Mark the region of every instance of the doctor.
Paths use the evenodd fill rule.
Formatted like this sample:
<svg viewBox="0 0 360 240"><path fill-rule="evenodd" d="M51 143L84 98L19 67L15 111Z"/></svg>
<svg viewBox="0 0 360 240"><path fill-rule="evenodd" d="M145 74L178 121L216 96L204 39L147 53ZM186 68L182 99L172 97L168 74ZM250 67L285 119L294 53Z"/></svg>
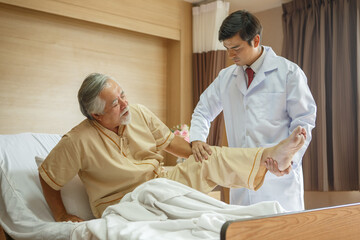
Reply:
<svg viewBox="0 0 360 240"><path fill-rule="evenodd" d="M311 140L311 130L315 127L316 111L316 105L307 83L307 79L303 71L294 63L282 57L276 55L272 48L261 45L261 37L262 27L258 19L249 12L241 10L233 13L224 20L219 31L219 40L223 42L229 56L235 64L222 70L214 81L202 94L192 116L190 135L190 140L192 144L192 152L197 160L206 159L212 152L205 142L209 132L210 124L219 113L223 110L229 147L267 147L288 137L298 125L303 126L308 134L305 143L301 150L293 157L293 170L290 174L279 177L267 172L263 187L257 191L248 190L243 188L230 190L230 204L248 205L263 201L277 200L287 211L298 211L304 209L304 194L302 164L302 158Z"/></svg>

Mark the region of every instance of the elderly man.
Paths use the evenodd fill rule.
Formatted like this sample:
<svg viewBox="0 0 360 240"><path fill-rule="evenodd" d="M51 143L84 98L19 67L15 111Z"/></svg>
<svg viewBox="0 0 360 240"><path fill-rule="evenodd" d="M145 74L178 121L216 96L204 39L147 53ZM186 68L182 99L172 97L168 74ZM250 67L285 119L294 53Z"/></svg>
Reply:
<svg viewBox="0 0 360 240"><path fill-rule="evenodd" d="M95 217L100 217L107 206L117 203L127 193L146 181L159 177L164 177L182 183L205 193L209 192L217 185L232 187L244 187L256 190L261 186L266 172L266 161L268 161L268 168L275 173L281 175L289 172L291 158L302 146L306 138L306 131L300 127L287 139L274 147L270 148L239 149L212 147L213 154L204 162L195 162L190 145L180 137L174 135L152 112L142 105L129 105L123 90L114 79L102 74L95 73L88 76L84 81L78 93L78 98L81 110L87 118L65 135L49 154L39 169L40 179L45 197L56 221L82 221L82 219L67 213L61 199L60 189L77 174L83 182L88 194L92 211ZM163 171L160 164L163 158L159 150L164 150L177 156L188 158L185 162L176 166L168 172ZM271 158L278 162L267 160Z"/></svg>

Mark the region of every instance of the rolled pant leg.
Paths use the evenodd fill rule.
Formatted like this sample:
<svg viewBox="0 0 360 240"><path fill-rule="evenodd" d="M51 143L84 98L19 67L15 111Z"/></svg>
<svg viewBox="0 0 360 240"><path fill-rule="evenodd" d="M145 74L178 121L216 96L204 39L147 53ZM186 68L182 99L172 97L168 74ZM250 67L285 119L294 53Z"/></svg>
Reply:
<svg viewBox="0 0 360 240"><path fill-rule="evenodd" d="M204 160L202 162L196 162L192 155L185 161L182 163L177 165L169 171L164 173L163 177L179 182L205 193L212 191L217 185L236 188L243 187L256 190L262 185L266 171L263 166L260 171L260 162L263 150L263 148L239 148L217 147L211 146L212 154L208 160Z"/></svg>

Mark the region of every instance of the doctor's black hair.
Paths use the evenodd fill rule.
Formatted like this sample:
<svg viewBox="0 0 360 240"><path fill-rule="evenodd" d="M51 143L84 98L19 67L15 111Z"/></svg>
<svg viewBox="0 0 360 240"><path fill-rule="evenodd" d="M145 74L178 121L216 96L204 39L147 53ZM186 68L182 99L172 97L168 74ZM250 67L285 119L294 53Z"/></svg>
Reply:
<svg viewBox="0 0 360 240"><path fill-rule="evenodd" d="M245 10L239 10L231 14L223 21L221 26L219 30L219 38L218 36L219 41L223 41L230 38L234 37L238 33L241 39L248 42L251 47L251 42L256 35L259 34L261 39L262 30L262 26L258 18L249 12Z"/></svg>

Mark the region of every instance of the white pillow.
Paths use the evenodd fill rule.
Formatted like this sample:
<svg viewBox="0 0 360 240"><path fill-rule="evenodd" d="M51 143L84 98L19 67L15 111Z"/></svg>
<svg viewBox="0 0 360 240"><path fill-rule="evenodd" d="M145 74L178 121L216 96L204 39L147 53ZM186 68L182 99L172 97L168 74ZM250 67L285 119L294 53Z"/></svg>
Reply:
<svg viewBox="0 0 360 240"><path fill-rule="evenodd" d="M83 184L79 177L80 176L75 176L72 180L65 185L61 190L61 194L64 205L68 213L75 215L85 220L95 219L91 210L87 193ZM38 167L41 165L45 158L39 156L35 156L35 160Z"/></svg>

